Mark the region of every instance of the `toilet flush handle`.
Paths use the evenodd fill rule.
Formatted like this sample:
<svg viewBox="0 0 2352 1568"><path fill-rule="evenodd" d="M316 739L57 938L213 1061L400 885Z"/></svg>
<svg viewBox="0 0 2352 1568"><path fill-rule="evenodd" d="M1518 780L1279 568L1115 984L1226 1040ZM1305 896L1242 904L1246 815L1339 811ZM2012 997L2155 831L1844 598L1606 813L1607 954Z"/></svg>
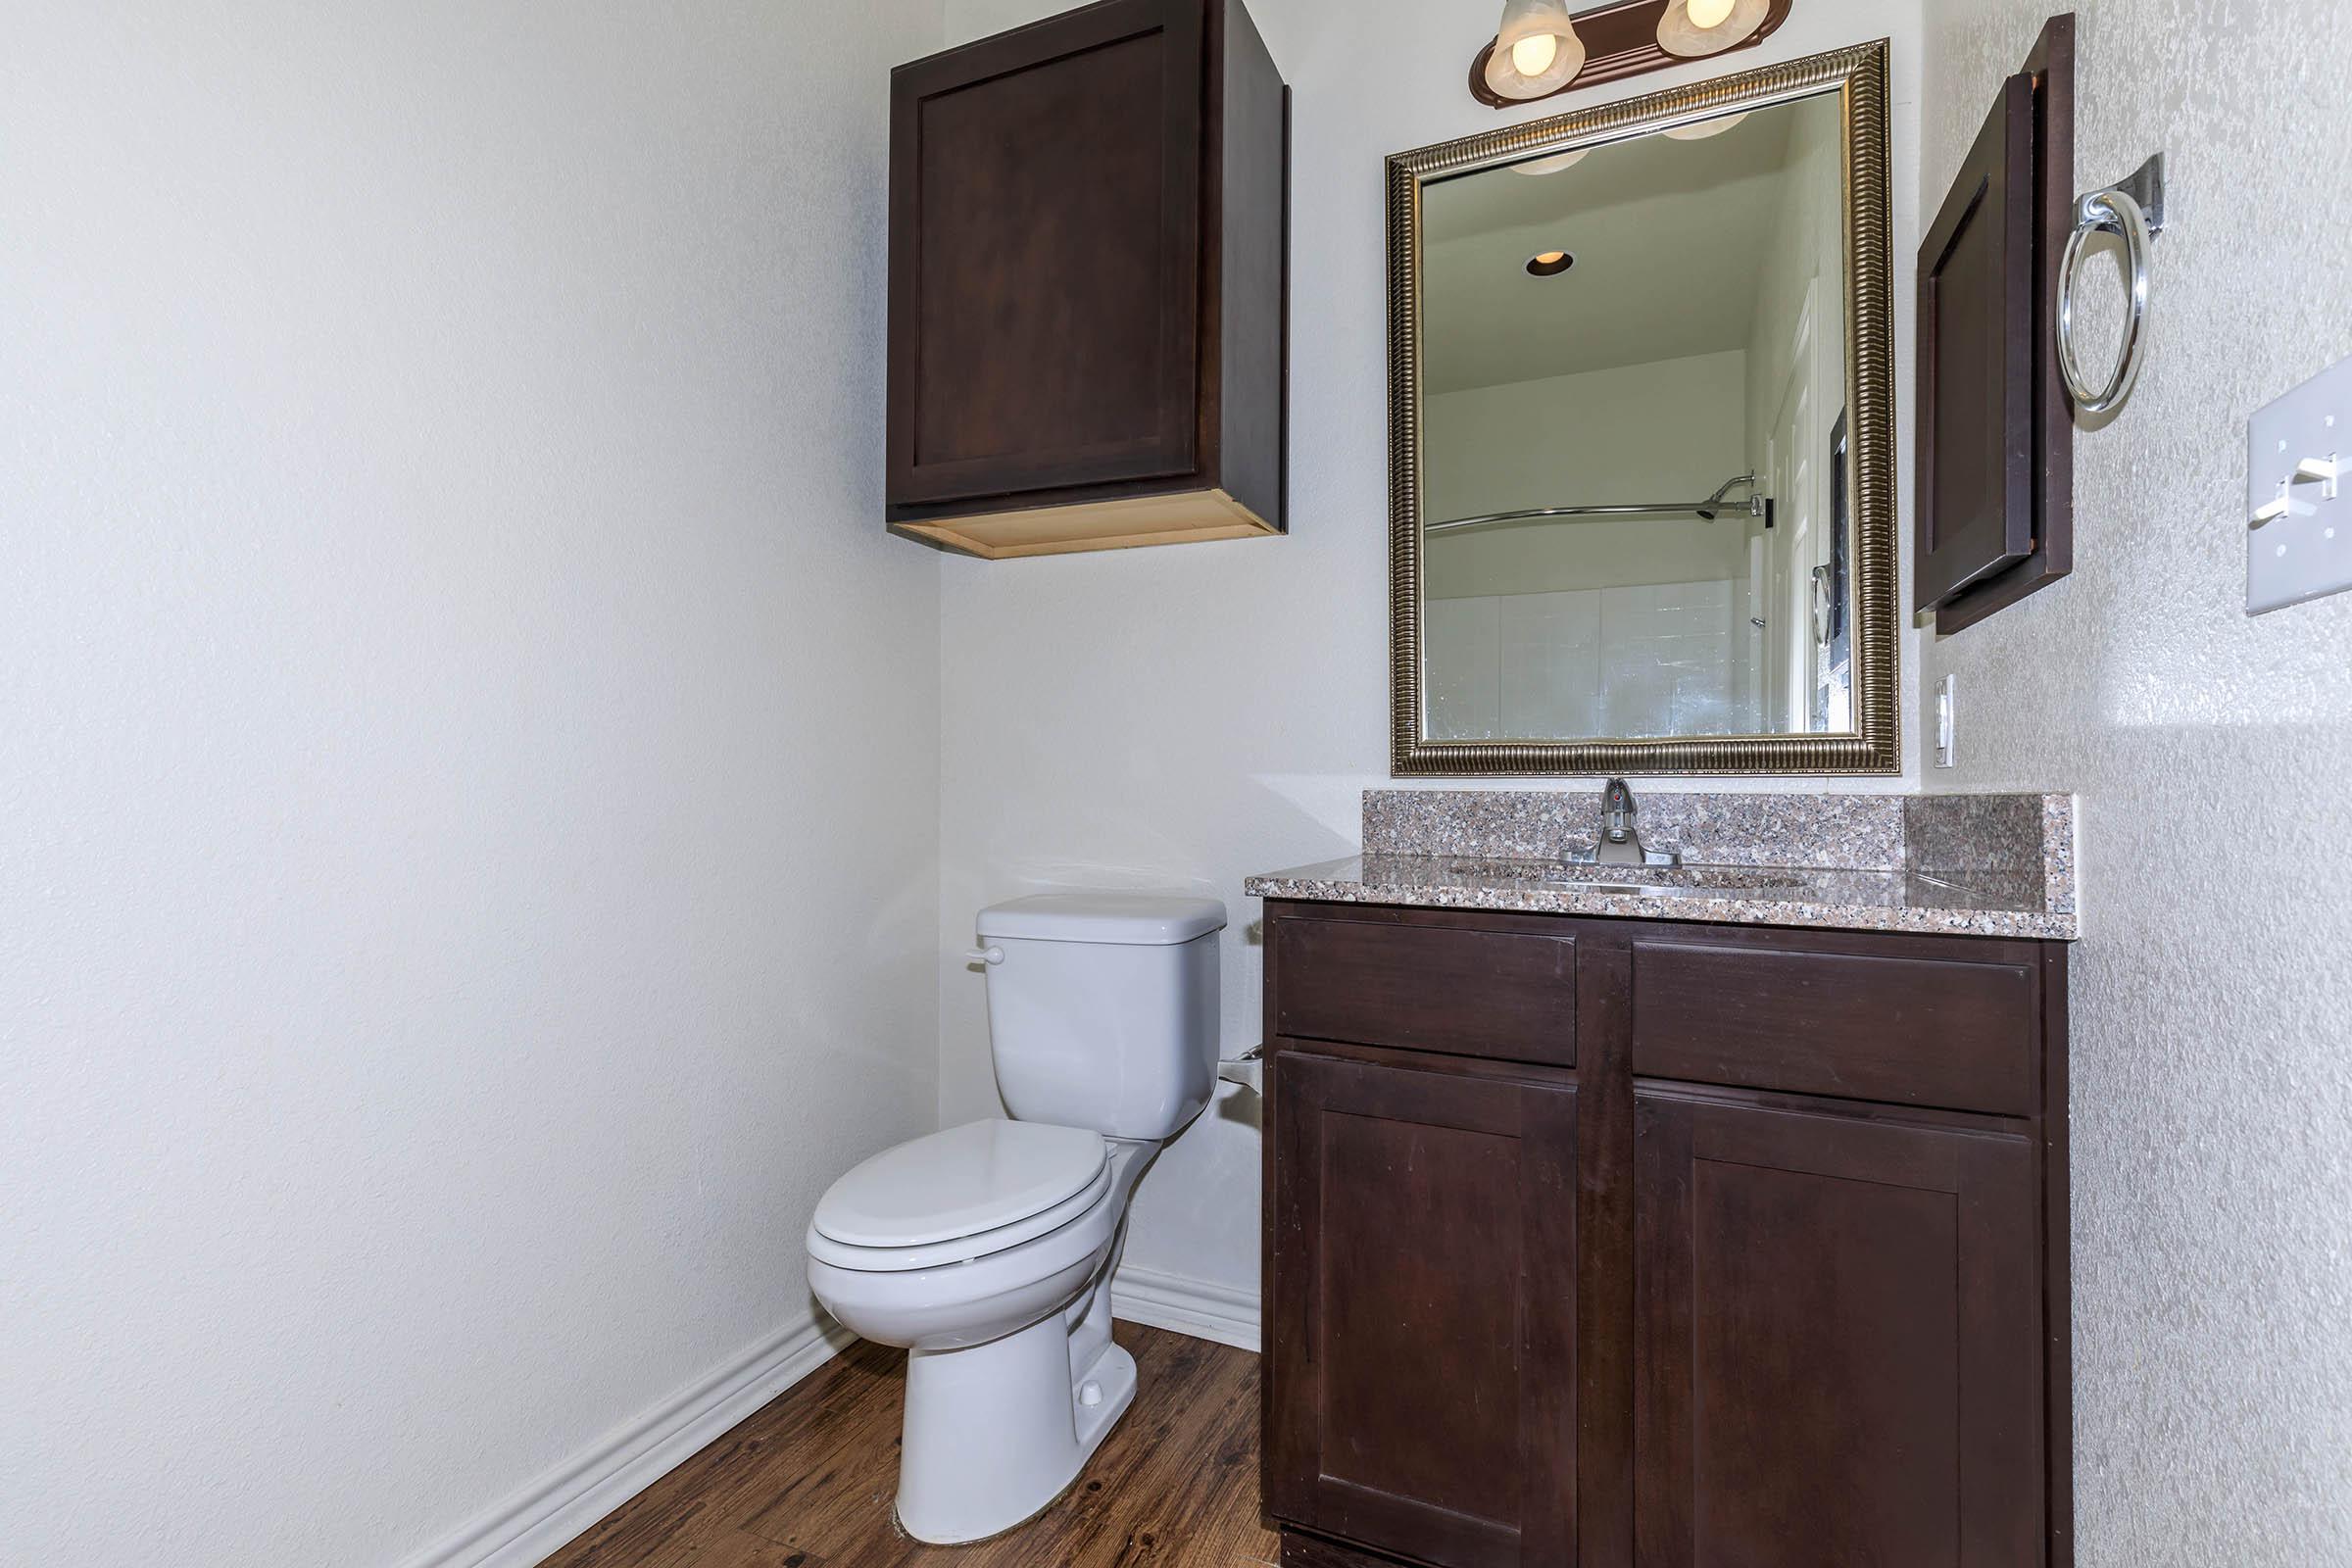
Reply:
<svg viewBox="0 0 2352 1568"><path fill-rule="evenodd" d="M987 947L968 950L964 956L967 962L1000 965L1004 961L1004 950L1000 946L991 945Z"/></svg>

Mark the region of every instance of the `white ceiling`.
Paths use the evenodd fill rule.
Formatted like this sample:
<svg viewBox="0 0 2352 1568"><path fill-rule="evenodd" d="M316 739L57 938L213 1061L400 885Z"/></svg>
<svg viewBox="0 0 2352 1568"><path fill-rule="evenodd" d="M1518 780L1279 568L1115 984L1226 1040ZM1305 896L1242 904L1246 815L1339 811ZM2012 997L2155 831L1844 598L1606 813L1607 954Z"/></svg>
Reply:
<svg viewBox="0 0 2352 1568"><path fill-rule="evenodd" d="M1766 245L1786 191L1790 128L1799 112L1834 112L1834 98L1759 110L1727 133L1694 142L1654 135L1596 147L1574 168L1539 176L1496 168L1432 184L1424 191L1423 368L1425 391L1446 392L1743 348L1749 340L1758 290L1750 254ZM1576 267L1553 278L1536 278L1524 270L1529 257L1557 248L1573 253Z"/></svg>

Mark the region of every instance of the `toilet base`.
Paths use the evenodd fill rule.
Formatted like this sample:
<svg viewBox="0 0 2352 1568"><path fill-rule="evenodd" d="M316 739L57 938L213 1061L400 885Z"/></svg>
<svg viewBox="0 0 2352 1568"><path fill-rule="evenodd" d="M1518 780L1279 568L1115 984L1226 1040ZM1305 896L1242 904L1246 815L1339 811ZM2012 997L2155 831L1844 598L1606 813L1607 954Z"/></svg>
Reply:
<svg viewBox="0 0 2352 1568"><path fill-rule="evenodd" d="M1089 1330L1096 1313L1090 1310L1075 1332L1062 1312L989 1344L954 1349L909 1351L897 1514L901 1528L916 1540L936 1544L962 1544L999 1535L1029 1520L1059 1498L1135 1397L1138 1377L1131 1353ZM1094 1351L1084 1368L1073 1369L1073 1349ZM1106 1281L1098 1305L1107 1327Z"/></svg>

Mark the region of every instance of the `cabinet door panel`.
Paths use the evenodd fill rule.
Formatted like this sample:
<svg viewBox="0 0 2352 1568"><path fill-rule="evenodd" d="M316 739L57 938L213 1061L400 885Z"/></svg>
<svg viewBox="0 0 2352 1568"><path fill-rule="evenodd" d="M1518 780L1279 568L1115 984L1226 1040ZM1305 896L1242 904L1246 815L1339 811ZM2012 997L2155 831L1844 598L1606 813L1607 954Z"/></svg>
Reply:
<svg viewBox="0 0 2352 1568"><path fill-rule="evenodd" d="M941 501L1191 472L1197 463L1204 39L1200 0L1113 0L900 70L893 78L889 496L896 503Z"/></svg>
<svg viewBox="0 0 2352 1568"><path fill-rule="evenodd" d="M1824 1563L1940 1568L2020 1568L2039 1561L2041 1389L2035 1175L2031 1142L1994 1124L1972 1128L1740 1101L1649 1086L1636 1096L1637 1539L1642 1568L1815 1568Z"/></svg>
<svg viewBox="0 0 2352 1568"><path fill-rule="evenodd" d="M1930 610L2029 556L2034 547L2034 116L2032 81L2024 74L2008 80L1921 249L1919 270L1919 449L1915 609Z"/></svg>
<svg viewBox="0 0 2352 1568"><path fill-rule="evenodd" d="M1270 1509L1285 1520L1446 1568L1571 1562L1574 1537L1575 1092L1572 1087L1464 1078L1280 1051L1275 1058L1276 1162Z"/></svg>

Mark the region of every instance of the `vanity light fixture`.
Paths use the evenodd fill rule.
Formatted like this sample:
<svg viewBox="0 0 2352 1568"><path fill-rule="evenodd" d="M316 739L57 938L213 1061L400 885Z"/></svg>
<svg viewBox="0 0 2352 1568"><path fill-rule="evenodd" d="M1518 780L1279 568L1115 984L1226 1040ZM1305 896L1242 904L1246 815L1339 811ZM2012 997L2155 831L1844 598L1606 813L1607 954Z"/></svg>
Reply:
<svg viewBox="0 0 2352 1568"><path fill-rule="evenodd" d="M1732 129L1748 118L1745 112L1695 121L1666 128L1663 133L1666 137L1686 141L1698 141L1718 136Z"/></svg>
<svg viewBox="0 0 2352 1568"><path fill-rule="evenodd" d="M1488 88L1501 99L1519 101L1544 97L1566 85L1582 69L1587 54L1563 0L1506 0L1494 44L1483 70Z"/></svg>
<svg viewBox="0 0 2352 1568"><path fill-rule="evenodd" d="M1690 60L1758 46L1786 23L1795 0L1505 0L1498 32L1472 59L1466 86L1478 103L1505 111L1532 101L1677 67Z"/></svg>
<svg viewBox="0 0 2352 1568"><path fill-rule="evenodd" d="M1575 264L1575 258L1572 253L1557 249L1542 252L1531 258L1525 265L1525 270L1531 275L1539 278L1556 276L1569 270Z"/></svg>
<svg viewBox="0 0 2352 1568"><path fill-rule="evenodd" d="M1764 24L1770 7L1769 0L1670 0L1657 25L1658 47L1679 58L1700 58L1722 52L1747 39Z"/></svg>

